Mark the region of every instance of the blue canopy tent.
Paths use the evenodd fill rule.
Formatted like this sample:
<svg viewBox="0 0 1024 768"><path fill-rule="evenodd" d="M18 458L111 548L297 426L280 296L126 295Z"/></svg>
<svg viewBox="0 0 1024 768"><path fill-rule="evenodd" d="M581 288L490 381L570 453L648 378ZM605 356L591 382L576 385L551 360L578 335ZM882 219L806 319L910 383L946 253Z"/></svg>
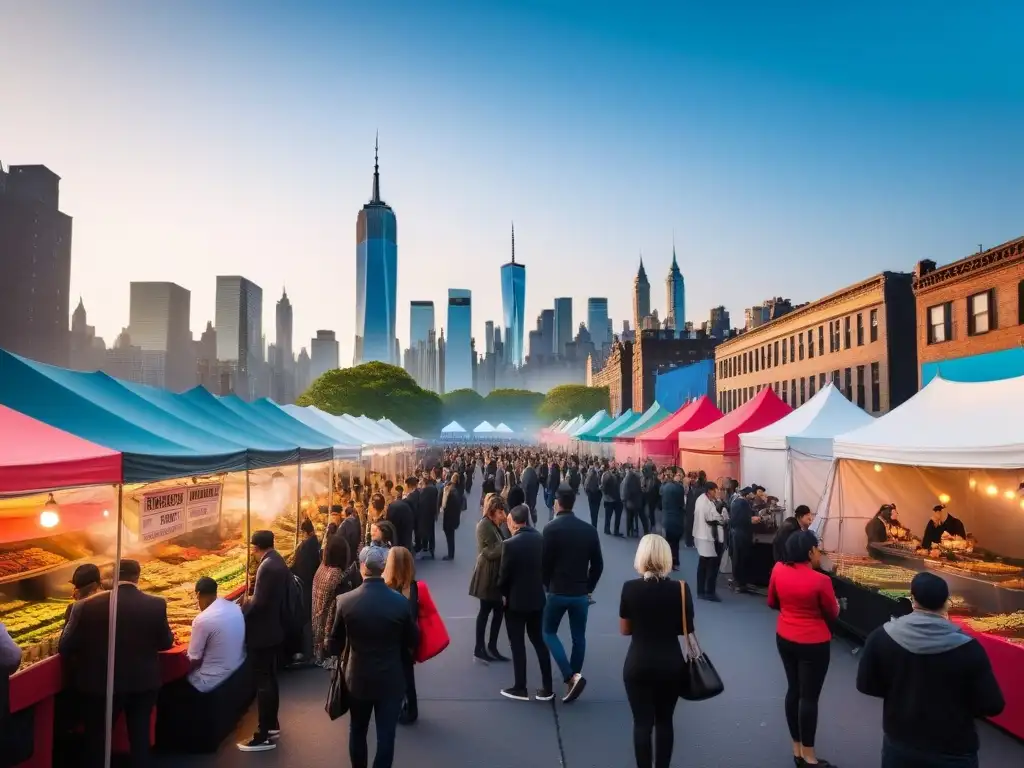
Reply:
<svg viewBox="0 0 1024 768"><path fill-rule="evenodd" d="M248 403L234 395L218 396L217 400L227 408L265 430L273 432L299 444L306 451L320 451L320 460L325 461L335 456L336 440L313 429L293 418L268 400L263 399ZM342 454L348 452L351 457L358 458L360 446L349 446L337 445ZM338 458L345 457L338 454Z"/></svg>
<svg viewBox="0 0 1024 768"><path fill-rule="evenodd" d="M249 462L247 447L207 432L172 415L125 389L104 375L78 373L31 361L0 349L0 403L43 422L100 445L123 452L125 482L147 482L185 476L244 470Z"/></svg>
<svg viewBox="0 0 1024 768"><path fill-rule="evenodd" d="M174 416L198 426L211 433L248 446L251 469L297 463L303 458L298 446L260 429L242 419L213 400L215 408L205 409L188 397L147 385L115 380L117 384Z"/></svg>

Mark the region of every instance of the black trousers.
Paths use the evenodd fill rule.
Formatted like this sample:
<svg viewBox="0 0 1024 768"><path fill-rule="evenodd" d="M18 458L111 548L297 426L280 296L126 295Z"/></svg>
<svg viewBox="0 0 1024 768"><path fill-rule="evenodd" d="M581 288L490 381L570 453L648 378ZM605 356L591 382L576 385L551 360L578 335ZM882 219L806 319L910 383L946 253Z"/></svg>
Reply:
<svg viewBox="0 0 1024 768"><path fill-rule="evenodd" d="M503 604L499 601L480 600L476 624L476 649L491 648L496 648L504 613ZM484 643L488 617L493 614L487 644Z"/></svg>
<svg viewBox="0 0 1024 768"><path fill-rule="evenodd" d="M512 656L514 675L514 687L518 689L526 689L527 675L525 636L528 636L537 656L541 672L541 684L543 689L547 691L553 690L551 657L550 652L544 641L542 631L542 611L524 612L509 611L505 614L507 631Z"/></svg>
<svg viewBox="0 0 1024 768"><path fill-rule="evenodd" d="M698 596L714 596L717 591L717 583L720 567L723 545L716 542L715 546L717 555L713 557L699 556L697 571L697 590Z"/></svg>
<svg viewBox="0 0 1024 768"><path fill-rule="evenodd" d="M666 674L661 680L625 680L625 686L628 700L633 716L633 739L637 768L670 768L671 759L674 743L673 714L679 698L679 685L677 675Z"/></svg>
<svg viewBox="0 0 1024 768"><path fill-rule="evenodd" d="M371 716L375 721L377 742L373 768L392 768L394 760L394 747L398 722L401 711L402 696L374 701L351 698L349 717L349 754L352 768L368 768L369 764L367 737Z"/></svg>
<svg viewBox="0 0 1024 768"><path fill-rule="evenodd" d="M417 524L415 548L416 552L425 552L434 553L436 545L436 527L435 522L432 518L431 520L422 520Z"/></svg>
<svg viewBox="0 0 1024 768"><path fill-rule="evenodd" d="M271 731L279 728L279 692L277 670L279 647L263 649L249 649L249 656L251 660L256 689L258 720L257 734L265 736Z"/></svg>
<svg viewBox="0 0 1024 768"><path fill-rule="evenodd" d="M738 589L746 589L748 584L748 577L749 565L753 542L749 537L733 535L731 552L734 586Z"/></svg>
<svg viewBox="0 0 1024 768"><path fill-rule="evenodd" d="M678 567L680 563L679 556L679 549L682 536L682 528L669 526L665 530L665 537L672 553L672 561L673 567Z"/></svg>
<svg viewBox="0 0 1024 768"><path fill-rule="evenodd" d="M591 521L592 525L596 528L598 524L602 495L603 494L599 491L587 493L589 505Z"/></svg>
<svg viewBox="0 0 1024 768"><path fill-rule="evenodd" d="M447 556L450 558L454 558L455 546L455 530L447 527L446 526L443 530L445 537L447 548Z"/></svg>
<svg viewBox="0 0 1024 768"><path fill-rule="evenodd" d="M818 714L818 702L830 662L830 642L808 644L792 642L777 635L777 647L784 666L788 685L785 701L785 713L792 741L814 748Z"/></svg>
<svg viewBox="0 0 1024 768"><path fill-rule="evenodd" d="M604 532L611 535L613 531L611 528L612 519L614 516L614 534L617 535L620 533L622 513L623 507L621 502L605 502Z"/></svg>
<svg viewBox="0 0 1024 768"><path fill-rule="evenodd" d="M687 547L691 548L694 547L694 541L692 532L694 521L694 509L685 509L683 519L683 539Z"/></svg>
<svg viewBox="0 0 1024 768"><path fill-rule="evenodd" d="M627 534L639 536L639 527L642 526L644 534L650 533L650 525L642 503L639 507L627 506L626 512L627 514Z"/></svg>
<svg viewBox="0 0 1024 768"><path fill-rule="evenodd" d="M133 768L147 768L150 764L150 727L152 715L158 696L157 690L131 693L115 693L113 700L113 720L115 724L120 714L124 714ZM100 768L103 764L105 745L105 729L106 698L103 694L82 696L83 708L82 712L85 737L85 759L82 764L88 768Z"/></svg>
<svg viewBox="0 0 1024 768"><path fill-rule="evenodd" d="M418 716L418 700L416 688L415 673L415 664L411 653L403 653L403 670L406 683L405 706L405 715L410 721L415 720Z"/></svg>

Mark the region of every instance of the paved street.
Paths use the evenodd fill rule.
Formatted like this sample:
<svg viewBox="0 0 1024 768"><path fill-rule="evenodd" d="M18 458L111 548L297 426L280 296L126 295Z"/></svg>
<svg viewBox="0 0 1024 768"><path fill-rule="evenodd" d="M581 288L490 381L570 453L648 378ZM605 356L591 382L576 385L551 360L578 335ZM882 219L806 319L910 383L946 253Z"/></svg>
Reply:
<svg viewBox="0 0 1024 768"><path fill-rule="evenodd" d="M417 576L429 584L452 635L451 647L436 659L416 669L421 719L413 726L400 728L395 765L423 768L625 768L633 765L630 713L621 679L621 665L629 641L618 633L618 600L622 582L634 576L631 568L636 541L603 538L606 567L590 613L585 674L589 684L581 699L572 705L512 702L499 697L499 689L512 683L510 664L482 666L471 661L476 602L466 594L475 555L473 529L479 489L478 483L458 534L456 562L422 562ZM697 604L696 627L702 644L716 664L727 686L724 695L706 703L680 703L676 713L676 745L673 766L692 768L782 768L793 765L783 712L784 675L774 647L774 616L761 598L723 593L723 604ZM333 724L323 711L328 673L315 669L287 673L282 680L282 735L279 748L272 753L242 754L227 742L216 756L189 759L163 758L158 764L167 768L229 768L257 765L273 768L306 768L313 765L347 765L347 717ZM854 687L856 660L850 644L840 639L833 644L832 663L823 695L818 740L819 753L843 768L877 767L881 740L881 703L858 694ZM983 766L1024 765L1024 746L988 725L981 725ZM691 579L697 562L694 552L686 551L683 574ZM252 711L239 729L240 736L252 733L255 715ZM531 689L540 681L535 662L530 663Z"/></svg>

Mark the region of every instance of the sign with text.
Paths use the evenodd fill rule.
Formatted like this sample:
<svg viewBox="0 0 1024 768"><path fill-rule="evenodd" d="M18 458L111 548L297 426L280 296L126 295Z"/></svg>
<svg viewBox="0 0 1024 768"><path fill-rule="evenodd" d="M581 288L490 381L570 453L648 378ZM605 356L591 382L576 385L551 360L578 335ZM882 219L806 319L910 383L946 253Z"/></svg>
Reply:
<svg viewBox="0 0 1024 768"><path fill-rule="evenodd" d="M218 524L220 518L222 486L219 482L199 485L189 485L155 491L143 494L140 501L138 534L141 542L150 544L177 537L185 533Z"/></svg>

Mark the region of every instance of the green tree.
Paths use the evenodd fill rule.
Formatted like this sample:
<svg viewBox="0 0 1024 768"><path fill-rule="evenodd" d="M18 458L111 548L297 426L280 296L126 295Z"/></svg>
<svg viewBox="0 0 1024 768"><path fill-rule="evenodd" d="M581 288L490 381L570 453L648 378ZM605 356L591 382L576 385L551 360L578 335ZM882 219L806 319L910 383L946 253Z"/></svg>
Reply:
<svg viewBox="0 0 1024 768"><path fill-rule="evenodd" d="M459 422L467 431L471 431L481 421L486 417L483 413L484 398L472 389L464 388L445 393L441 397L443 408L444 420L446 424L454 420Z"/></svg>
<svg viewBox="0 0 1024 768"><path fill-rule="evenodd" d="M483 406L486 416L496 427L501 421L516 431L520 431L526 427L538 425L540 421L538 410L545 398L544 394L527 390L506 388L493 390L484 399Z"/></svg>
<svg viewBox="0 0 1024 768"><path fill-rule="evenodd" d="M538 411L542 421L548 424L560 419L569 419L579 415L588 418L599 410L610 410L610 397L608 387L589 387L582 385L561 385L550 390L547 394Z"/></svg>
<svg viewBox="0 0 1024 768"><path fill-rule="evenodd" d="M378 362L371 362L350 368L330 370L322 375L296 400L299 406L313 405L333 415L348 414L355 416L364 415L375 420L387 418L415 436L434 437L443 425L442 403L438 395L419 387L410 375L401 368Z"/></svg>

